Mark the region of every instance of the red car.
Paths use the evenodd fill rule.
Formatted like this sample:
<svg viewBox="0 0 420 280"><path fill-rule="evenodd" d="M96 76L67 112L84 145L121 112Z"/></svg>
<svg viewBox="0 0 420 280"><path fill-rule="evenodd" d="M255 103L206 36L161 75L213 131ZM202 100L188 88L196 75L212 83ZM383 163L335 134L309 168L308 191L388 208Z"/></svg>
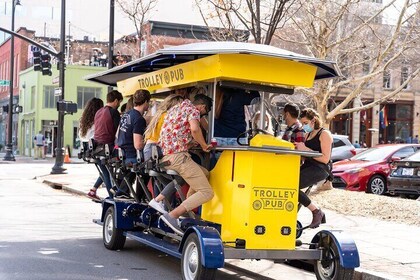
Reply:
<svg viewBox="0 0 420 280"><path fill-rule="evenodd" d="M334 176L333 182L333 186L337 188L345 188L346 190L359 191L363 191L380 195L387 193L387 178L391 171L391 167L392 163L409 156L415 153L420 147L418 144L387 144L385 145L378 145L363 152L351 158L334 163L332 172Z"/></svg>

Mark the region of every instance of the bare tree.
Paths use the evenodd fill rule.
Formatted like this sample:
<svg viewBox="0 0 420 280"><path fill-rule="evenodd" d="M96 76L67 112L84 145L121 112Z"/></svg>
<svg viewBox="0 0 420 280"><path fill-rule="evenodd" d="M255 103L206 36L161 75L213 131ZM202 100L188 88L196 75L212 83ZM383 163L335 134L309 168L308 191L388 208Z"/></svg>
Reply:
<svg viewBox="0 0 420 280"><path fill-rule="evenodd" d="M155 7L158 1L159 0L117 0L118 5L122 12L127 15L129 19L133 22L136 30L139 47L139 51L138 56L141 57L141 45L142 38L144 34L144 30L143 28L149 17L151 12Z"/></svg>
<svg viewBox="0 0 420 280"><path fill-rule="evenodd" d="M301 51L319 58L337 61L344 74L342 78L337 80L322 81L316 84L313 89L301 89L307 96L311 97L327 128L333 118L340 114L346 114L371 108L386 101L395 99L419 73L418 47L419 33L419 2L408 0L401 1L393 0L386 4L368 3L376 1L344 0L299 0L299 9L284 28L275 35L283 42L282 46L293 46ZM365 98L371 91L372 84L382 84L384 77L389 71L400 72L403 80L398 86L375 98ZM411 72L403 75L400 70L405 65L409 65ZM331 105L331 100L341 100L341 102ZM354 100L359 100L358 104L353 104Z"/></svg>
<svg viewBox="0 0 420 280"><path fill-rule="evenodd" d="M239 29L244 29L250 32L255 42L259 44L270 44L274 34L285 20L286 11L291 7L295 0L195 0L203 19L205 23L213 34L214 39L219 40L228 40L243 41L244 33L236 31ZM219 25L217 29L213 28L216 22ZM221 29L225 29L222 33Z"/></svg>

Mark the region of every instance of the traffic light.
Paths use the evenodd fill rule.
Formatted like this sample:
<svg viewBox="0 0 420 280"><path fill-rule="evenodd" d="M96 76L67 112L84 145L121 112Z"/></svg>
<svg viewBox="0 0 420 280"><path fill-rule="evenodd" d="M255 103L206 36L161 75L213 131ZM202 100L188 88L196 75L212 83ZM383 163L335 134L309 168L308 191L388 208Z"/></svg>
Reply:
<svg viewBox="0 0 420 280"><path fill-rule="evenodd" d="M41 63L41 55L42 55L40 51L33 51L33 59L34 71L40 71L42 70Z"/></svg>
<svg viewBox="0 0 420 280"><path fill-rule="evenodd" d="M51 56L48 54L43 54L45 55L41 55L41 67L42 75L47 75L51 76L52 75L51 66Z"/></svg>

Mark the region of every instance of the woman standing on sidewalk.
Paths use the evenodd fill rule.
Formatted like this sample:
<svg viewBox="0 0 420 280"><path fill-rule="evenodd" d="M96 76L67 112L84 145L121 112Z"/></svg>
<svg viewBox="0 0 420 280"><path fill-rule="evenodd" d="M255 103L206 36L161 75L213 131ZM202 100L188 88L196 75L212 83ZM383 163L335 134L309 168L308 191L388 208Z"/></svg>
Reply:
<svg viewBox="0 0 420 280"><path fill-rule="evenodd" d="M105 105L102 100L98 98L91 98L86 104L80 119L79 130L79 138L85 150L87 147L90 139L94 138L94 118L97 111ZM86 194L90 198L98 201L101 199L97 196L96 192L99 187L103 182L102 178L99 176L96 181L91 190Z"/></svg>

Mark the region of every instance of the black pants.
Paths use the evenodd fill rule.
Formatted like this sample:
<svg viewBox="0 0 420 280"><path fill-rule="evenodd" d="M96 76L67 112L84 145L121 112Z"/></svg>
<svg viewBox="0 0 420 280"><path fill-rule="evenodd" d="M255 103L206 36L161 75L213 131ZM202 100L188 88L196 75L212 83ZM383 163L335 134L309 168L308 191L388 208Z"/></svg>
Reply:
<svg viewBox="0 0 420 280"><path fill-rule="evenodd" d="M324 180L330 175L323 168L317 165L311 164L303 164L300 169L300 173L299 188L300 189L306 188L313 185L322 180ZM298 199L299 203L300 203L306 207L311 203L310 199L304 192L300 190Z"/></svg>

